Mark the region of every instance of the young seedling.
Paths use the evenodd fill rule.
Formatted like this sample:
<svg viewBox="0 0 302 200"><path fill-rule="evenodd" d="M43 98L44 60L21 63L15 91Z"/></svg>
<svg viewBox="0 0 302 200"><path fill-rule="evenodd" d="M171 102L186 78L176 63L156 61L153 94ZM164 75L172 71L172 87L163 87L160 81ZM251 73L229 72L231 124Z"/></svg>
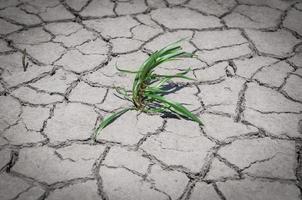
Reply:
<svg viewBox="0 0 302 200"><path fill-rule="evenodd" d="M172 75L162 75L154 73L155 68L161 64L171 61L178 60L182 58L190 58L194 57L194 54L182 51L182 47L178 45L183 39L180 40L165 47L160 50L155 52L151 54L147 60L141 65L138 71L132 71L121 69L116 66L117 70L121 72L128 73L132 73L136 74L135 78L133 82L132 91L128 91L123 88L116 88L116 91L125 99L131 101L133 105L112 114L103 120L95 131L94 138L107 126L119 117L125 113L130 110L136 110L141 112L150 113L158 113L171 112L180 117L188 119L196 122L202 126L203 125L199 118L188 110L188 109L179 103L166 99L163 95L168 91L164 89L164 85L169 81L174 78L180 78L190 80L195 80L185 75L192 70L189 68L183 72Z"/></svg>

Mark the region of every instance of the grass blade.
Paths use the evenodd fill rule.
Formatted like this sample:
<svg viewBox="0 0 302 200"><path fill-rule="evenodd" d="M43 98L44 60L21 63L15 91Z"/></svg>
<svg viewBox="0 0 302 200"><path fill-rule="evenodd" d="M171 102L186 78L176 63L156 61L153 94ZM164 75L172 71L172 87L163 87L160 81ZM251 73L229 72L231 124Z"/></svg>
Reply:
<svg viewBox="0 0 302 200"><path fill-rule="evenodd" d="M126 89L120 87L116 87L115 89L117 93L121 95L127 100L131 101L131 98Z"/></svg>
<svg viewBox="0 0 302 200"><path fill-rule="evenodd" d="M161 89L157 87L153 87L149 86L145 91L145 93L158 94L159 94L166 92Z"/></svg>
<svg viewBox="0 0 302 200"><path fill-rule="evenodd" d="M172 79L170 78L163 78L153 87L158 88L159 88L164 84L170 80Z"/></svg>
<svg viewBox="0 0 302 200"><path fill-rule="evenodd" d="M150 108L143 110L148 113L163 113L168 111L164 108Z"/></svg>
<svg viewBox="0 0 302 200"><path fill-rule="evenodd" d="M185 76L185 74L186 74L191 71L193 71L189 68L187 69L183 72L178 73L173 75L166 75L154 74L155 77L158 77L169 78L169 80L173 78L181 78L189 80L196 80L196 79L188 77L189 76Z"/></svg>
<svg viewBox="0 0 302 200"><path fill-rule="evenodd" d="M94 135L94 139L96 139L97 135L101 132L100 131L106 127L114 121L119 117L128 111L134 109L133 107L127 107L129 108L124 108L123 110L116 112L112 114L108 117L103 120L100 124L96 130Z"/></svg>
<svg viewBox="0 0 302 200"><path fill-rule="evenodd" d="M138 71L134 71L122 69L117 66L117 64L115 64L115 67L118 71L126 73L133 73L131 74L135 73L133 74L140 72Z"/></svg>
<svg viewBox="0 0 302 200"><path fill-rule="evenodd" d="M162 77L171 79L176 78L180 78L190 80L196 80L196 79L188 77L189 76L180 75L176 74L174 75L155 75L158 77Z"/></svg>
<svg viewBox="0 0 302 200"><path fill-rule="evenodd" d="M175 46L188 38L188 37L184 38L183 38L175 42L169 44L165 47L163 48L159 51L160 53L163 52L167 52L177 48L179 49L181 47L177 46Z"/></svg>
<svg viewBox="0 0 302 200"><path fill-rule="evenodd" d="M153 94L147 94L148 97L153 99L157 101L165 104L172 108L170 110L175 112L180 115L188 118L189 119L198 123L201 125L203 125L199 118L192 113L186 108L180 104L172 101L168 100L165 98L161 96Z"/></svg>

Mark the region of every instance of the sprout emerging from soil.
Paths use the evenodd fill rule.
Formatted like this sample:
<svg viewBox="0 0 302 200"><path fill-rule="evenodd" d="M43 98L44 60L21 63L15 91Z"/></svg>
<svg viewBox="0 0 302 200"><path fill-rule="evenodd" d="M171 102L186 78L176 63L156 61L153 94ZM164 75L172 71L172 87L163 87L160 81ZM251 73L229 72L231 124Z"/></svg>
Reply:
<svg viewBox="0 0 302 200"><path fill-rule="evenodd" d="M135 110L147 113L162 113L171 112L179 117L185 118L197 122L199 125L204 126L203 125L199 118L188 110L188 109L179 103L167 99L163 96L167 91L164 86L169 81L174 78L180 78L190 80L195 80L185 75L192 70L189 68L183 72L172 75L162 75L154 73L155 68L161 64L167 62L181 59L182 58L190 58L194 57L194 54L188 52L182 51L181 46L177 45L185 39L182 39L169 45L156 52L152 53L140 67L138 71L130 71L116 67L119 72L130 73L136 74L135 78L133 82L132 91L128 91L123 88L116 88L116 91L125 99L131 101L133 105L116 112L105 118L103 120L95 131L94 138L107 126L123 114L130 110Z"/></svg>

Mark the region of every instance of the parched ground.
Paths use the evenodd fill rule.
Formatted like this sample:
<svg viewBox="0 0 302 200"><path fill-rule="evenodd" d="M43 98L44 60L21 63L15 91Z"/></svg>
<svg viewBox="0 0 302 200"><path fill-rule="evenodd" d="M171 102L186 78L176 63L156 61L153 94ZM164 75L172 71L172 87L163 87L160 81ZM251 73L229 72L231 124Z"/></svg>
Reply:
<svg viewBox="0 0 302 200"><path fill-rule="evenodd" d="M301 200L302 186L302 2L291 0L0 0L0 200L7 200L231 200ZM130 88L133 76L116 72L115 64L125 69L135 70L153 51L182 38L188 38L182 44L184 50L195 53L199 57L162 65L156 72L163 74L174 74L190 67L194 70L188 76L195 77L196 81L175 80L174 85L177 89L173 93L167 94L167 98L183 103L203 121L205 126L200 128L196 123L186 120L134 112L128 112L107 128L97 138L97 143L92 140L93 133L102 118L111 112L130 104L115 95L114 86Z"/></svg>

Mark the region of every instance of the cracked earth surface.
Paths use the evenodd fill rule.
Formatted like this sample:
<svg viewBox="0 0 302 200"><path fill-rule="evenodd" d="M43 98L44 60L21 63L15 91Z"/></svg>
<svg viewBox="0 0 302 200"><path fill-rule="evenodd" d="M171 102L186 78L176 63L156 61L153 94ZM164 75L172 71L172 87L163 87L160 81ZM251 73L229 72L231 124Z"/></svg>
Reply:
<svg viewBox="0 0 302 200"><path fill-rule="evenodd" d="M202 200L301 200L302 181L302 2L293 0L48 0L0 0L0 200L98 200ZM157 69L159 73L175 74L189 67L193 69L190 76L195 77L196 81L175 80L174 84L178 89L166 97L183 103L203 121L206 126L200 127L194 122L168 117L128 112L105 129L95 143L91 137L100 120L108 114L129 104L115 96L114 86L130 87L133 76L117 73L115 64L133 71L155 50L184 37L189 38L182 45L186 51L193 52L199 57L164 65ZM24 69L22 61L29 66Z"/></svg>

